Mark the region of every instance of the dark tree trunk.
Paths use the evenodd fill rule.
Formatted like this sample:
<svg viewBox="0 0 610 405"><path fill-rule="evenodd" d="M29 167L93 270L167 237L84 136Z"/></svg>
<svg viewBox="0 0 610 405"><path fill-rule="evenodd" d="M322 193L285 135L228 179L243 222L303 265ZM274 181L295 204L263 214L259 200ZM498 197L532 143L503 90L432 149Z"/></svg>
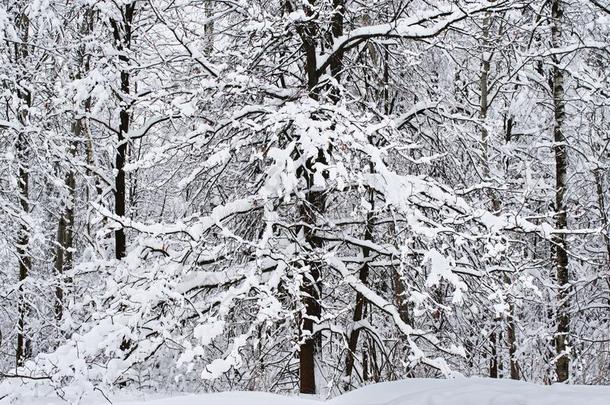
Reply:
<svg viewBox="0 0 610 405"><path fill-rule="evenodd" d="M213 1L207 1L204 7L205 17L209 20L204 24L205 40L204 52L206 56L210 56L213 50L214 40L214 22L211 18L213 15Z"/></svg>
<svg viewBox="0 0 610 405"><path fill-rule="evenodd" d="M316 353L319 349L320 335L314 332L314 324L321 317L320 293L321 285L320 281L322 266L321 262L316 257L318 249L322 246L322 241L314 235L318 216L324 213L326 202L326 197L323 191L313 191L313 174L316 163L326 163L324 150L319 150L317 157L309 159L299 170L299 174L305 181L307 185L306 199L300 209L300 215L304 224L303 231L305 238L304 251L310 256L304 264L308 271L303 277L301 288L302 299L305 307L305 315L301 321L300 332L301 344L299 350L299 380L300 392L310 394L316 393L315 364ZM303 3L304 12L310 19L296 27L303 44L305 72L307 87L310 97L316 100L320 99L320 90L318 86L320 77L317 67L318 24L316 20L315 0L309 0ZM333 36L340 35L343 28L342 0L334 0L333 5L341 10L332 17L331 30ZM342 64L342 56L335 56L331 62L331 72L338 82ZM330 93L333 100L338 100L339 93L337 88L333 88ZM295 11L290 0L284 3L287 12Z"/></svg>
<svg viewBox="0 0 610 405"><path fill-rule="evenodd" d="M490 343L490 349L489 372L489 378L498 378L498 367L497 344L497 334L495 330L491 332L489 339Z"/></svg>
<svg viewBox="0 0 610 405"><path fill-rule="evenodd" d="M564 83L563 71L560 66L561 62L559 56L553 56L552 83L554 114L554 132L555 174L556 179L555 190L556 226L558 230L567 230L567 215L565 201L565 194L567 182L567 148L563 131L563 123L565 116ZM558 233L553 237L556 280L558 285L556 323L555 346L557 359L556 364L556 377L558 382L563 382L569 380L569 357L566 352L568 336L570 331L569 300L569 280L567 246L565 233ZM561 45L561 28L563 13L562 0L553 0L551 4L552 24L552 47L558 49Z"/></svg>
<svg viewBox="0 0 610 405"><path fill-rule="evenodd" d="M63 318L66 291L72 285L72 278L63 276L65 272L72 269L74 240L74 213L76 193L76 174L70 167L65 177L65 185L69 193L69 198L58 222L55 262L54 266L57 279L57 285L55 291L56 300L55 307L55 316L58 321ZM73 139L70 153L74 158L79 143L85 139L86 127L85 118L77 118L72 122L71 129ZM89 72L89 57L85 46L81 46L77 51L74 63L75 74L73 79L82 79L82 72ZM89 9L84 12L80 33L83 36L89 35L93 29L93 12ZM90 110L91 98L87 98L84 103L85 112ZM89 154L89 145L86 146L87 154Z"/></svg>
<svg viewBox="0 0 610 405"><path fill-rule="evenodd" d="M606 249L606 257L607 265L610 266L610 233L609 235L610 225L606 209L606 205L604 193L603 182L603 174L602 170L594 170L594 176L596 185L596 189L598 204L598 209L600 212L600 217L602 222L603 230L604 228L603 235L604 242ZM606 282L608 285L610 292L610 277L606 277ZM609 300L610 303L610 297Z"/></svg>
<svg viewBox="0 0 610 405"><path fill-rule="evenodd" d="M490 181L491 172L489 158L489 133L486 126L489 106L489 76L491 65L491 55L490 32L492 21L492 17L490 13L486 13L483 22L482 44L481 57L481 73L479 83L480 96L479 113L479 118L481 122L481 144L484 181ZM494 319L493 324L493 330L490 335L490 351L489 378L498 378L501 365L501 360L499 357L497 347L498 342L497 327L501 319ZM496 193L493 189L489 188L487 193L491 203L491 208L493 212L498 213L501 209L501 204Z"/></svg>
<svg viewBox="0 0 610 405"><path fill-rule="evenodd" d="M510 314L508 321L507 335L509 350L510 372L510 378L514 380L520 380L520 372L518 363L516 358L517 346L516 341L516 337L515 312L514 304L510 304L509 310Z"/></svg>
<svg viewBox="0 0 610 405"><path fill-rule="evenodd" d="M74 216L75 193L76 181L74 171L70 169L66 175L65 180L65 185L69 192L69 198L58 222L56 246L55 267L55 271L58 283L55 290L56 299L55 308L55 316L57 321L62 320L65 303L65 296L66 290L71 283L71 279L65 277L64 273L72 268L74 238L73 234ZM74 138L71 153L74 155L76 151L76 144L81 137L83 130L83 124L82 119L78 119L72 125L72 131Z"/></svg>
<svg viewBox="0 0 610 405"><path fill-rule="evenodd" d="M28 306L24 289L24 284L30 273L32 262L29 250L30 231L25 218L22 218L18 235L17 244L17 255L19 262L18 314L16 358L16 365L19 367L24 365L24 361L31 355L31 341L27 336L26 329ZM20 206L23 214L29 213L29 177L28 156L28 145L24 133L18 134L17 150L19 161L19 168L18 179Z"/></svg>
<svg viewBox="0 0 610 405"><path fill-rule="evenodd" d="M126 213L126 177L124 168L126 163L127 149L127 141L124 135L128 132L129 126L129 112L123 109L120 113L120 121L121 121L118 138L118 144L115 164L115 168L117 172L115 179L115 214L120 217L124 217ZM126 238L124 229L121 227L115 231L115 257L120 260L126 256ZM129 90L129 73L121 72L122 91Z"/></svg>
<svg viewBox="0 0 610 405"><path fill-rule="evenodd" d="M353 328L349 334L348 345L348 349L346 355L345 375L347 380L345 390L349 389L351 377L353 370L360 331L357 325L364 317L366 301L365 297L357 291L355 308L353 318ZM370 255L370 249L367 247L363 247L362 250L363 257L365 261L359 271L359 279L364 285L367 282L369 270L367 259ZM372 212L367 213L365 232L364 237L365 240L370 241L373 239L373 217ZM369 201L373 206L374 200L374 195L373 190L369 190ZM368 359L366 351L363 351L363 361ZM368 372L367 368L363 363L363 369L365 373ZM369 378L362 375L365 380Z"/></svg>
<svg viewBox="0 0 610 405"><path fill-rule="evenodd" d="M311 255L307 264L308 272L304 274L301 289L302 300L305 307L305 314L301 322L301 340L299 360L300 367L299 377L300 393L316 394L315 361L316 355L320 347L320 334L314 331L314 326L321 316L320 293L321 287L320 280L322 264L313 257L317 254L316 250L322 246L322 240L315 236L316 217L324 210L325 202L325 195L318 191L309 191L306 197L306 203L301 208L301 216L307 225L303 229L305 236L307 254ZM312 176L306 176L310 187L313 182Z"/></svg>
<svg viewBox="0 0 610 405"><path fill-rule="evenodd" d="M305 252L310 255L309 261L303 264L308 268L308 272L304 274L301 289L302 300L305 307L305 315L301 321L300 334L301 344L299 350L299 385L301 393L312 394L317 392L315 373L316 354L319 350L321 336L314 332L314 325L321 315L320 294L321 285L320 280L322 265L315 257L318 249L322 246L322 242L315 234L315 226L317 222L317 217L324 212L326 201L325 193L318 191L312 191L313 181L313 170L317 162L325 163L324 151L320 150L317 157L309 160L300 170L300 174L306 182L308 191L300 213L303 223L308 224L303 227L305 238ZM317 24L315 20L315 0L311 0L304 4L304 11L311 20L300 26L298 31L302 41L305 54L305 65L307 85L310 97L314 99L319 99L317 63ZM290 2L286 2L287 10L292 12Z"/></svg>
<svg viewBox="0 0 610 405"><path fill-rule="evenodd" d="M338 85L341 80L341 75L343 67L343 52L338 52L330 59L330 67L331 75L335 82L332 86L330 94L331 100L336 103L340 98L340 90ZM343 35L344 17L344 0L333 0L333 5L334 13L331 22L331 33L333 38L337 38Z"/></svg>
<svg viewBox="0 0 610 405"><path fill-rule="evenodd" d="M116 176L115 181L115 214L120 217L124 217L126 213L126 176L124 168L127 160L127 155L128 141L127 137L130 125L130 108L129 101L126 96L130 94L130 73L128 69L129 57L126 52L130 51L132 35L132 25L134 16L136 1L126 5L122 14L124 20L120 21L112 20L113 34L119 54L119 60L121 64L121 74L120 74L122 98L121 102L120 121L117 150L115 161ZM115 232L115 257L120 260L126 256L126 237L124 228L120 227Z"/></svg>
<svg viewBox="0 0 610 405"><path fill-rule="evenodd" d="M26 359L31 356L31 341L27 335L27 317L29 310L24 285L32 268L32 258L29 250L30 236L30 230L26 216L30 213L29 196L30 182L29 163L30 155L29 151L30 145L25 129L29 123L29 116L32 105L32 95L29 90L18 87L17 92L18 98L22 101L19 109L17 119L23 128L18 132L16 145L17 161L19 165L18 172L18 186L21 215L16 247L19 264L18 275L19 284L18 291L18 314L17 329L16 362L17 367L23 366ZM27 64L29 53L27 45L29 38L29 18L24 13L16 19L16 26L23 34L22 43L14 43L14 62L20 64Z"/></svg>

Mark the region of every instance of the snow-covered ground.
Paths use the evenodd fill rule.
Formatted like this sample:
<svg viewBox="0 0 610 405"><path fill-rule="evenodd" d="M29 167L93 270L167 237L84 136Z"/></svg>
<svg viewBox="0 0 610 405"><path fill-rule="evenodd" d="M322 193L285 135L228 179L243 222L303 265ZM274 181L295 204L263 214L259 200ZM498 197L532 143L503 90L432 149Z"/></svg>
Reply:
<svg viewBox="0 0 610 405"><path fill-rule="evenodd" d="M586 405L610 405L610 386L579 386L561 385L545 386L516 381L471 378L447 380L414 379L371 385L327 401L314 398L290 397L258 392L234 392L169 396L126 395L110 396L109 400L116 405L309 405L405 405ZM75 402L63 400L41 392L37 395L9 395L0 400L0 404L25 405L55 405L71 403L82 405L109 404L101 395L91 397Z"/></svg>

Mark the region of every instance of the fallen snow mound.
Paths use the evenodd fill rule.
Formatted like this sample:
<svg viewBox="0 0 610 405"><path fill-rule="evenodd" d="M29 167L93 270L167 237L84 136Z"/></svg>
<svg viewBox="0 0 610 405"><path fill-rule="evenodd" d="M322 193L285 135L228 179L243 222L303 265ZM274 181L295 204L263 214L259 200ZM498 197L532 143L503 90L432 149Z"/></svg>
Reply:
<svg viewBox="0 0 610 405"><path fill-rule="evenodd" d="M329 402L334 405L511 405L610 405L610 386L579 386L561 385L543 386L520 381L484 379L479 378L444 380L422 379L405 380L373 385L345 394Z"/></svg>
<svg viewBox="0 0 610 405"><path fill-rule="evenodd" d="M519 381L485 379L479 378L460 378L450 380L414 379L370 385L327 401L321 399L283 396L258 392L234 392L186 395L166 397L151 397L141 394L139 399L126 399L124 395L109 398L116 405L296 405L484 405L610 405L610 386L584 386L562 385L543 386ZM31 405L35 404L53 405L66 404L61 400L50 396L36 397L21 395L19 399L6 397L0 401L0 405L7 404ZM82 405L97 405L108 404L108 400L101 398L92 398L76 402Z"/></svg>

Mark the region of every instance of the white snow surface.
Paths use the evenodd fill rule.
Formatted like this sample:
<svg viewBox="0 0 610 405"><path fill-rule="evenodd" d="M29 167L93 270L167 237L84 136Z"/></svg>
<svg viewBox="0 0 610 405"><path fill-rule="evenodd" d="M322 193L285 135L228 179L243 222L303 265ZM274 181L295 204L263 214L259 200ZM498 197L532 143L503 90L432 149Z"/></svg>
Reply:
<svg viewBox="0 0 610 405"><path fill-rule="evenodd" d="M79 400L61 399L49 394L28 395L22 394L4 396L0 401L0 405L8 404L19 405L55 405L71 403L81 405L95 405L108 404L110 400L115 405L301 405L485 405L610 405L610 386L538 385L520 381L486 379L482 378L457 378L444 380L438 379L411 379L370 385L329 400L315 397L285 396L260 392L231 392L167 396L139 393L107 395L108 401L99 394L83 397Z"/></svg>

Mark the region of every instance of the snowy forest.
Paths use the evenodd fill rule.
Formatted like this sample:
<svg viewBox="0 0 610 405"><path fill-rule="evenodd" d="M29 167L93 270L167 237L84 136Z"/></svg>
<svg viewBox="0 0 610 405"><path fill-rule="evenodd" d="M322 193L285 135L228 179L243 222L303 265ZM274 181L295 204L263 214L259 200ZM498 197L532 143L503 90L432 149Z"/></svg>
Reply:
<svg viewBox="0 0 610 405"><path fill-rule="evenodd" d="M606 0L0 0L0 381L11 385L44 382L55 388L156 390L168 387L181 392L255 391L332 397L374 383L414 378L485 377L551 384L610 385L610 3Z"/></svg>

